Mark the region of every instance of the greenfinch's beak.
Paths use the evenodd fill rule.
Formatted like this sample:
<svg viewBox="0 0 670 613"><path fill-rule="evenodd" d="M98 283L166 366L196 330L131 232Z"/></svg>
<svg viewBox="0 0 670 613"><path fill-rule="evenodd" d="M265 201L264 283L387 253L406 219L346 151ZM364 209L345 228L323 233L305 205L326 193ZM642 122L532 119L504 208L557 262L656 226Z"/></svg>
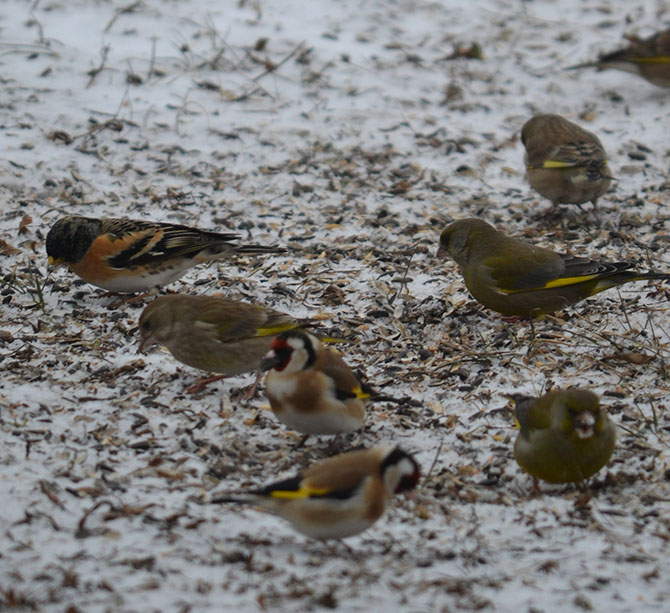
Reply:
<svg viewBox="0 0 670 613"><path fill-rule="evenodd" d="M586 439L592 437L594 434L594 428L596 421L594 415L589 411L582 411L575 417L574 424L575 430L579 439Z"/></svg>
<svg viewBox="0 0 670 613"><path fill-rule="evenodd" d="M439 258L448 256L449 254L447 249L441 243L436 253L436 257L440 257Z"/></svg>

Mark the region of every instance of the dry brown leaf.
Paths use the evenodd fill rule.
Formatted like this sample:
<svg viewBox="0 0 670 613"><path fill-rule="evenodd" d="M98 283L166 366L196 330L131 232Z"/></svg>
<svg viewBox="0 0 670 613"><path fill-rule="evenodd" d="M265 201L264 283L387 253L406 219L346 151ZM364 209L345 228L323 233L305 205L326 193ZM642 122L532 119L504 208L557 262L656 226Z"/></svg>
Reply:
<svg viewBox="0 0 670 613"><path fill-rule="evenodd" d="M15 247L6 241L0 238L0 252L4 255L14 255L22 252L21 250Z"/></svg>
<svg viewBox="0 0 670 613"><path fill-rule="evenodd" d="M156 472L157 475L171 481L178 481L183 480L186 476L184 472L175 470L167 469L157 469Z"/></svg>
<svg viewBox="0 0 670 613"><path fill-rule="evenodd" d="M28 226L32 223L33 220L31 216L27 214L24 214L19 225L18 232L20 234L26 233L27 231Z"/></svg>
<svg viewBox="0 0 670 613"><path fill-rule="evenodd" d="M643 365L652 361L655 357L637 352L619 352L617 353L611 354L602 358L604 360L624 361L630 363L638 365Z"/></svg>

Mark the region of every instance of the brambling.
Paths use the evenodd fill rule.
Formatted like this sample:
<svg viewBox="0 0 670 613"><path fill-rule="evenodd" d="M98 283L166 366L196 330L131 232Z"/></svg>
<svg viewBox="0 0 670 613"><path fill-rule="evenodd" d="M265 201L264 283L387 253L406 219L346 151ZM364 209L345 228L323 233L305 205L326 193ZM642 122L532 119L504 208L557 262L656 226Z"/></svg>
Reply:
<svg viewBox="0 0 670 613"><path fill-rule="evenodd" d="M88 283L112 292L124 293L145 292L170 283L182 277L188 269L201 263L228 257L233 254L259 254L275 252L278 248L255 245L237 245L230 242L240 238L236 234L211 232L176 224L116 218L95 218L79 216L69 216L59 220L51 227L46 239L46 249L50 265L64 265Z"/></svg>
<svg viewBox="0 0 670 613"><path fill-rule="evenodd" d="M666 280L670 278L670 274L658 273L641 273L630 269L633 264L624 262L611 263L592 260L554 252L507 236L482 220L474 218L456 221L447 226L441 234L437 257L449 254L458 263L467 288L475 299L485 306L506 316L525 317L536 317L562 309L581 300L613 287L637 280L658 279Z"/></svg>
<svg viewBox="0 0 670 613"><path fill-rule="evenodd" d="M174 295L160 296L146 306L139 319L140 346L139 351L145 351L154 344L164 345L177 360L189 366L210 372L223 373L223 377L215 377L214 380L259 369L262 357L268 352L275 337L282 332L306 324L308 320L301 320L267 307L233 300L219 295L206 296ZM196 387L190 391L197 391L202 388Z"/></svg>
<svg viewBox="0 0 670 613"><path fill-rule="evenodd" d="M628 47L603 55L597 60L568 67L567 70L595 67L599 70L616 69L636 74L644 78L651 83L661 87L670 87L670 28L643 39L633 35L624 36L630 43Z"/></svg>
<svg viewBox="0 0 670 613"><path fill-rule="evenodd" d="M561 203L580 204L590 201L596 206L598 198L606 192L612 180L605 151L599 139L592 133L558 115L543 114L535 116L526 122L521 131L521 139L526 149L525 160L527 180L534 189L549 200L556 206Z"/></svg>
<svg viewBox="0 0 670 613"><path fill-rule="evenodd" d="M420 478L420 467L412 456L398 447L388 446L379 446L372 448L339 454L313 465L296 477L274 483L257 490L239 494L214 498L211 503L239 503L256 505L285 519L299 532L314 539L340 539L357 534L371 527L383 514L393 495L414 490Z"/></svg>
<svg viewBox="0 0 670 613"><path fill-rule="evenodd" d="M370 397L370 390L362 384L341 357L325 346L314 336L301 330L289 330L280 334L273 339L270 351L261 362L260 369L268 371L265 381L266 394L276 417L289 428L305 434L333 434L348 433L363 428L365 416L364 400Z"/></svg>
<svg viewBox="0 0 670 613"><path fill-rule="evenodd" d="M612 454L616 438L615 426L601 407L597 395L584 389L573 388L550 392L539 398L519 395L512 396L515 402L515 416L521 428L515 443L514 456L521 468L538 479L553 483L581 482L593 475L608 462Z"/></svg>

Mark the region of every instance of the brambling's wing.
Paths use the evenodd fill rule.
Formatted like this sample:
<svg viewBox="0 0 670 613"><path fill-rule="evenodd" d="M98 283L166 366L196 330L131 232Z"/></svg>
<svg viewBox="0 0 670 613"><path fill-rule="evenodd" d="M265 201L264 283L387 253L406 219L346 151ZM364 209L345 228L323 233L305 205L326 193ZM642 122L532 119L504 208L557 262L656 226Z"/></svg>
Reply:
<svg viewBox="0 0 670 613"><path fill-rule="evenodd" d="M104 233L96 240L108 240L116 246L115 254L109 258L109 264L116 268L148 265L176 258L193 257L205 249L224 246L233 250L235 246L227 244L239 237L235 234L209 232L176 224L156 223L139 220L117 219L104 219L102 229Z"/></svg>

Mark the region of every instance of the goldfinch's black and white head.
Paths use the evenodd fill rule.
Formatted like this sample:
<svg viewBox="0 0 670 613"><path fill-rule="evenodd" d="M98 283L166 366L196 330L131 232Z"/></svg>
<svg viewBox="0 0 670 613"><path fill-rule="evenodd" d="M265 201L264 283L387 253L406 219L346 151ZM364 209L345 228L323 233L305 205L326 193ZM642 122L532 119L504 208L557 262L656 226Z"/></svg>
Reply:
<svg viewBox="0 0 670 613"><path fill-rule="evenodd" d="M261 370L268 370L272 369L285 374L289 374L311 368L316 361L321 344L317 338L301 330L291 330L278 335L274 340L270 350L261 362Z"/></svg>
<svg viewBox="0 0 670 613"><path fill-rule="evenodd" d="M388 453L381 462L380 470L384 484L389 494L392 495L410 491L414 489L418 483L420 476L420 469L418 464L414 458L408 453L398 447L390 448Z"/></svg>

